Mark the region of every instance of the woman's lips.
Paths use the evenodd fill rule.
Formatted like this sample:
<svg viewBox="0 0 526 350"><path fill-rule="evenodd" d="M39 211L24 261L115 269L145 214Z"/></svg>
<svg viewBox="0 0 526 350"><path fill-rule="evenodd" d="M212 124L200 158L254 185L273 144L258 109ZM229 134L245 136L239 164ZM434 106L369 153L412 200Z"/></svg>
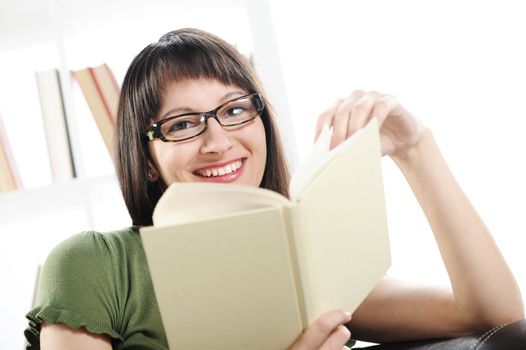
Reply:
<svg viewBox="0 0 526 350"><path fill-rule="evenodd" d="M202 168L198 170L194 171L194 175L200 178L201 181L212 182L231 182L237 179L242 173L244 169L246 158L242 158L231 162L222 166L218 166L212 167Z"/></svg>

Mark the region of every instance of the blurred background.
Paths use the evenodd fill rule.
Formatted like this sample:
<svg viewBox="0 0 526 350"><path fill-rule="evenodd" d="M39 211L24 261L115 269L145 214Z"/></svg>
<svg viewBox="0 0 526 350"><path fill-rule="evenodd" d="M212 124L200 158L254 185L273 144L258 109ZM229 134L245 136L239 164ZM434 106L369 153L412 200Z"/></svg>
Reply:
<svg viewBox="0 0 526 350"><path fill-rule="evenodd" d="M0 0L0 114L22 185L18 190L0 193L0 313L0 348L23 348L24 315L31 307L37 269L53 246L68 236L84 230L111 230L131 225L115 179L111 160L79 88L68 76L69 71L108 63L120 85L130 61L145 46L170 30L185 27L197 27L214 33L234 44L244 54L251 57L279 114L279 121L292 166L297 166L311 149L316 119L336 98L346 96L356 89L375 90L396 95L403 105L432 130L456 177L490 229L524 291L526 287L526 261L524 254L526 227L523 218L526 212L526 169L524 153L526 146L526 52L523 47L526 30L525 14L520 1L460 1L372 0L368 1L182 0L125 1L121 0ZM427 223L401 174L389 158L383 159L385 187L393 260L389 274L408 280L447 286L448 279ZM57 182L52 179L35 75L37 71L57 69L62 73L68 114L78 175L75 179Z"/></svg>

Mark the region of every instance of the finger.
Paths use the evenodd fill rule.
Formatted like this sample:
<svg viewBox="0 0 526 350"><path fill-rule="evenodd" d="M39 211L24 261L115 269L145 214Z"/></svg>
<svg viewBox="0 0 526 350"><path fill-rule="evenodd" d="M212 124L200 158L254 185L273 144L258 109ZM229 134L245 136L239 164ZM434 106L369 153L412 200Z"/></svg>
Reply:
<svg viewBox="0 0 526 350"><path fill-rule="evenodd" d="M351 118L349 121L347 131L347 138L353 134L358 130L364 127L371 116L373 108L376 102L381 96L379 93L372 91L362 96L362 98L356 102L353 106L351 113Z"/></svg>
<svg viewBox="0 0 526 350"><path fill-rule="evenodd" d="M347 137L347 129L349 121L352 116L352 109L356 102L360 100L366 93L360 90L355 90L350 96L341 103L339 107L336 111L334 115L332 124L333 128L333 134L331 140L331 149L335 147L340 143L344 141Z"/></svg>
<svg viewBox="0 0 526 350"><path fill-rule="evenodd" d="M403 114L403 108L395 97L391 95L385 95L377 99L371 112L371 116L377 118L379 127L384 123L388 116L397 116Z"/></svg>
<svg viewBox="0 0 526 350"><path fill-rule="evenodd" d="M330 108L321 114L318 119L316 127L315 136L315 141L316 141L320 134L322 130L324 125L331 126L332 126L332 119L336 111L344 99L337 99Z"/></svg>
<svg viewBox="0 0 526 350"><path fill-rule="evenodd" d="M330 145L331 149L335 147L344 140L346 139L347 133L347 128L349 120L351 116L352 107L355 101L350 98L344 100L335 113L332 126L333 126L332 135Z"/></svg>
<svg viewBox="0 0 526 350"><path fill-rule="evenodd" d="M330 336L324 343L320 348L320 350L337 350L342 349L349 340L351 336L351 333L347 327L340 325Z"/></svg>
<svg viewBox="0 0 526 350"><path fill-rule="evenodd" d="M335 330L339 326L349 322L351 318L350 313L336 310L324 314L308 327L297 343L295 349L303 349L308 350L313 349L319 349L324 344L327 339Z"/></svg>

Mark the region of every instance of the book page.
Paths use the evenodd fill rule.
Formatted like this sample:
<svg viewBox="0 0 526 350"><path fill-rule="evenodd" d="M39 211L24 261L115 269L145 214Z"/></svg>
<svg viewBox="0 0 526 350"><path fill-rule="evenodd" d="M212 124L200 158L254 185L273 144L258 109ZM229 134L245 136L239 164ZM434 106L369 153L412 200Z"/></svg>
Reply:
<svg viewBox="0 0 526 350"><path fill-rule="evenodd" d="M165 226L215 218L222 216L270 207L287 206L292 204L287 198L275 192L261 188L228 184L208 183L173 183L165 192L158 202L154 210L152 219L155 227Z"/></svg>
<svg viewBox="0 0 526 350"><path fill-rule="evenodd" d="M310 153L294 173L289 184L289 194L292 201L297 200L298 196L308 179L312 177L314 172L319 169L324 158L326 157L330 150L330 140L332 133L331 129L325 124L324 124L323 128Z"/></svg>
<svg viewBox="0 0 526 350"><path fill-rule="evenodd" d="M294 202L298 201L302 193L318 175L321 170L338 155L345 151L364 131L364 129L375 127L377 128L377 123L376 119L372 119L365 127L359 130L346 140L330 151L330 142L332 135L332 127L331 129L325 124L318 139L315 143L311 152L293 175L289 187L289 193L291 201Z"/></svg>
<svg viewBox="0 0 526 350"><path fill-rule="evenodd" d="M295 212L303 229L294 231L294 240L297 247L300 272L303 284L307 319L311 322L322 313L334 309L344 309L352 312L357 307L383 275L390 265L390 254L381 165L381 150L377 123L374 119L359 133L354 134L350 143L344 143L338 153L316 173L302 193Z"/></svg>

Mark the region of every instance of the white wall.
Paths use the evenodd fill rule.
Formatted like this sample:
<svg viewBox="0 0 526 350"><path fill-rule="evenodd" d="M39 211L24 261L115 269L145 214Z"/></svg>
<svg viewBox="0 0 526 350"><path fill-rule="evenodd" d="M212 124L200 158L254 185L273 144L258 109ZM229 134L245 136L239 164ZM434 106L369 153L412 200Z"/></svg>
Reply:
<svg viewBox="0 0 526 350"><path fill-rule="evenodd" d="M315 121L319 113L331 105L337 97L348 95L354 89L376 90L396 95L404 106L431 128L456 177L492 232L524 291L526 291L526 225L523 218L526 213L526 165L524 152L526 146L526 53L524 47L526 29L525 12L519 1L395 1L383 0L361 1L286 1L270 0L289 103L301 159L305 156L312 142ZM387 202L394 263L390 273L401 278L428 283L447 284L448 280L428 226L408 187L392 162L385 158L384 163Z"/></svg>

